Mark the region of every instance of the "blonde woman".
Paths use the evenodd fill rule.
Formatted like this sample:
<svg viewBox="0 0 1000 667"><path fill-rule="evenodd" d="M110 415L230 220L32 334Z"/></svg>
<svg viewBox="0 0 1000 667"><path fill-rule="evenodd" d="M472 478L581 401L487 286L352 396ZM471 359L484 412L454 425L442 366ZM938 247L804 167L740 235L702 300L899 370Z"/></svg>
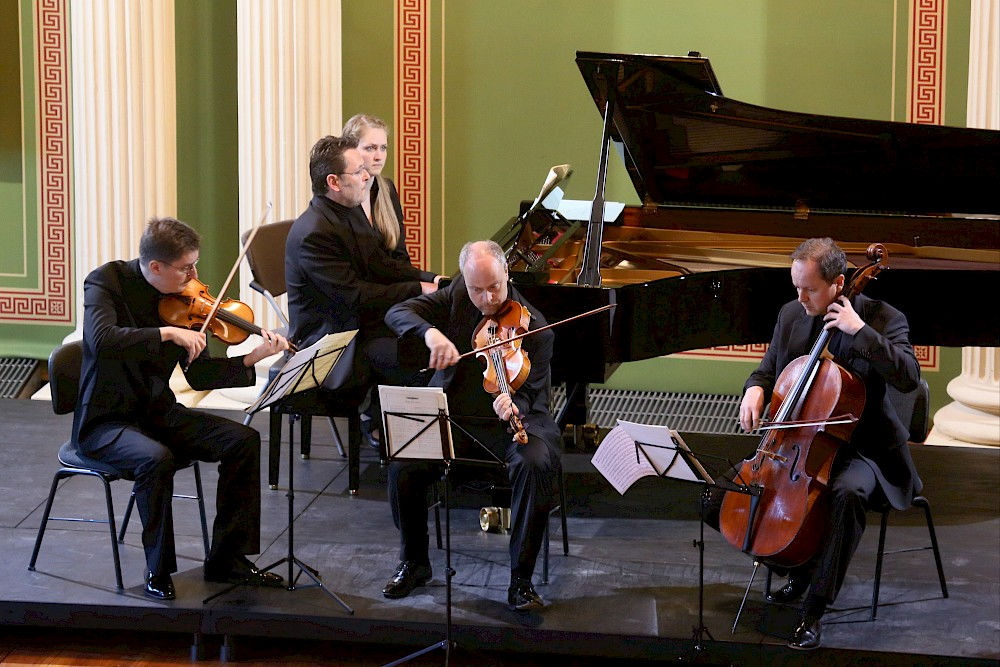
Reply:
<svg viewBox="0 0 1000 667"><path fill-rule="evenodd" d="M356 142L371 178L366 185L368 192L361 205L374 231L379 237L381 246L395 258L410 264L411 259L405 245L403 229L403 214L397 190L393 182L382 174L386 162L388 150L388 131L386 123L377 117L365 114L357 114L348 120L343 129L343 136ZM423 280L437 283L440 277L426 271Z"/></svg>

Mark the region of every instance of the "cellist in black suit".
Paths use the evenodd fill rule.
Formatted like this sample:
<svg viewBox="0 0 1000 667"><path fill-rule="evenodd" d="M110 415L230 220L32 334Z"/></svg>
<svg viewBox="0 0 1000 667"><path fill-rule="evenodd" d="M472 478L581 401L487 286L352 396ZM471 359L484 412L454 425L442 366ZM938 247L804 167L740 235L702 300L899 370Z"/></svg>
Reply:
<svg viewBox="0 0 1000 667"><path fill-rule="evenodd" d="M907 317L890 305L859 294L850 299L842 296L847 265L845 253L828 237L805 240L792 254L791 279L799 297L781 308L770 345L761 363L746 382L740 409L740 426L748 432L758 427L780 372L794 359L807 354L823 328L832 331L827 346L835 361L859 378L865 387L865 406L849 440L836 451L829 487L830 523L817 554L807 563L790 571L788 584L769 595L769 602L791 602L806 594L801 609L801 620L788 646L805 651L819 647L821 639L821 616L836 597L866 524L866 511L876 499L885 497L896 509L907 509L922 485L907 447L908 429L900 420L886 393L887 384L904 393L916 389L920 378L919 365L909 341Z"/></svg>

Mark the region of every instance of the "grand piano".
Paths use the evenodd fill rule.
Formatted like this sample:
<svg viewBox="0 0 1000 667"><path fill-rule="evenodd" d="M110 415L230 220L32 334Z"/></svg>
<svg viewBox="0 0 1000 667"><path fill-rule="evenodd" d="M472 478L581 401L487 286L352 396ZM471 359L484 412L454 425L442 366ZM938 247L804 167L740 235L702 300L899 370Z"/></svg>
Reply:
<svg viewBox="0 0 1000 667"><path fill-rule="evenodd" d="M1000 132L803 114L756 106L724 97L708 58L577 52L577 64L604 124L595 199L590 221L574 225L551 210L525 208L493 236L507 250L512 278L524 294L552 322L610 302L618 305L614 310L558 328L552 381L567 383L567 403L559 421L585 424L585 384L606 381L619 363L714 346L768 342L780 306L795 296L788 273L788 255L805 237L830 236L842 246L854 266L865 263L864 250L873 241L887 245L890 269L866 288L866 294L892 303L909 317L913 344L952 346L998 346L998 311L992 303L1000 289ZM611 224L604 221L604 183L610 146L619 151L642 205L629 207Z"/></svg>

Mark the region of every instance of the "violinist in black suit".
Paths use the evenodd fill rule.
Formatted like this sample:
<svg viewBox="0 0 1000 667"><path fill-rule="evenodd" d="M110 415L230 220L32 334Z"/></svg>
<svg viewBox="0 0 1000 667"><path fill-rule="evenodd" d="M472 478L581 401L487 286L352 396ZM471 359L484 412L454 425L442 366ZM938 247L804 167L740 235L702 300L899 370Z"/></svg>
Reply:
<svg viewBox="0 0 1000 667"><path fill-rule="evenodd" d="M108 463L134 476L135 503L143 526L142 538L148 569L144 594L157 599L173 599L176 593L170 575L177 570L172 523L173 477L179 461L197 460L219 462L219 482L211 551L203 569L205 580L223 582L247 581L265 585L283 585L280 576L258 571L245 555L259 552L260 485L259 432L220 416L190 410L176 402L168 381L178 362L187 362L186 379L196 389L253 385L255 362L289 347L282 336L263 330L263 343L243 357L212 359L207 352L205 333L162 324L157 307L162 296L181 292L196 275L201 238L191 227L173 218L151 219L140 241L139 259L110 262L90 272L84 283L83 354L79 396L74 416L73 440L84 455Z"/></svg>
<svg viewBox="0 0 1000 667"><path fill-rule="evenodd" d="M328 136L317 141L311 151L309 168L314 196L306 209L294 222L286 242L286 279L290 319L290 337L303 347L311 344L326 334L359 329L356 350L348 386L365 390L374 383L401 384L407 379L400 371L396 356L396 340L382 321L389 307L408 298L436 290L439 277L410 265L409 259L395 254L386 247L383 236L373 225L361 207L362 201L370 195L367 185L371 177L353 139ZM369 411L367 423L378 423L377 404Z"/></svg>
<svg viewBox="0 0 1000 667"><path fill-rule="evenodd" d="M520 389L493 397L483 389L483 365L473 354L459 361L460 354L471 350L473 333L484 317L494 315L510 299L526 307L531 316L529 331L546 325L544 318L509 284L506 260L502 249L491 240L466 244L459 256L460 277L442 290L406 301L390 309L385 320L395 333L421 336L430 351L429 367L436 369L430 385L444 388L452 418L505 462L512 487L510 548L511 572L508 601L510 608L523 611L545 606L531 582L549 511L553 507L560 466L558 429L549 412L550 372L554 335L549 329L521 340L532 366ZM425 501L428 487L442 474L438 464L394 461L390 464L388 486L390 506L401 537L400 564L382 592L388 598L403 598L432 577L428 555L427 506ZM452 431L458 456L484 458L459 430ZM516 443L507 428L513 414L519 417L527 434L527 444Z"/></svg>
<svg viewBox="0 0 1000 667"><path fill-rule="evenodd" d="M788 584L771 594L769 601L791 602L806 594L801 610L802 616L789 647L807 650L820 646L820 618L839 592L850 561L865 527L866 511L875 498L886 498L896 509L906 509L922 486L907 446L908 428L900 421L885 391L888 384L905 393L918 387L920 368L908 338L908 324L905 315L888 304L858 295L849 300L842 295L847 264L843 251L828 237L805 240L792 254L791 277L799 298L784 305L780 311L771 343L759 367L748 378L740 408L740 424L746 432L757 428L778 376L793 359L807 354L823 328L832 331L827 346L835 361L863 381L866 392L865 406L849 442L840 447L834 461L829 490L830 506L830 527L815 557L804 565L790 570Z"/></svg>

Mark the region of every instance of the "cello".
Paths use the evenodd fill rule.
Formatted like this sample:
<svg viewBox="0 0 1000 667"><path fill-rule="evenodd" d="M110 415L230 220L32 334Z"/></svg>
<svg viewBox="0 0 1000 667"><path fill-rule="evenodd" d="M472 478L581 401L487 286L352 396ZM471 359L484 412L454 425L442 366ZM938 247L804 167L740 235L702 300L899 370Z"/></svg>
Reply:
<svg viewBox="0 0 1000 667"><path fill-rule="evenodd" d="M832 331L823 329L808 354L795 359L784 368L776 380L768 410L769 419L760 427L767 431L753 455L743 461L735 480L743 488L725 493L720 513L720 532L731 545L763 562L780 567L793 567L805 563L817 552L828 525L828 487L833 461L840 445L848 442L865 403L865 387L859 379L829 358L825 351ZM850 299L861 292L869 281L887 267L888 254L883 244L871 244L866 253L870 263L858 269L839 295Z"/></svg>

